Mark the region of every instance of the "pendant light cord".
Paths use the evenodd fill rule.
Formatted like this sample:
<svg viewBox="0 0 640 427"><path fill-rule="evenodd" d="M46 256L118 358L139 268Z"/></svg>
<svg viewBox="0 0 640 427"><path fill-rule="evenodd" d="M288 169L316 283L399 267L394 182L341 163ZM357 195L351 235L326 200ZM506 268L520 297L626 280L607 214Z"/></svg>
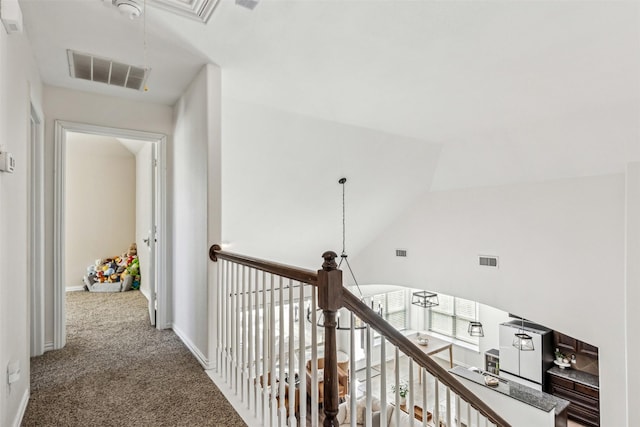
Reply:
<svg viewBox="0 0 640 427"><path fill-rule="evenodd" d="M344 177L344 182L342 182L342 255L346 255L346 247L345 243L346 239L346 232L345 205L345 186L346 180Z"/></svg>
<svg viewBox="0 0 640 427"><path fill-rule="evenodd" d="M360 295L361 299L364 299L363 294L357 281L347 258L346 249L346 228L345 189L346 178L342 178L338 181L342 186L342 250L341 259L338 265L339 269L343 261L345 261L351 275Z"/></svg>

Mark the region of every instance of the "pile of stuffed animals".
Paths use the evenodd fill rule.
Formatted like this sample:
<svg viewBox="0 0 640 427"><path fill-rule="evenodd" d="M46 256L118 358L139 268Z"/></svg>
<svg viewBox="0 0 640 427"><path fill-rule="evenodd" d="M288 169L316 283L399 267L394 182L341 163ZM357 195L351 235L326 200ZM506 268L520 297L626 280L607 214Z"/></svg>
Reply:
<svg viewBox="0 0 640 427"><path fill-rule="evenodd" d="M139 260L137 256L137 247L136 243L132 243L128 251L124 253L120 256L116 256L112 258L100 259L96 260L94 264L88 266L86 280L87 284L126 282L124 281L132 281L131 289L138 289L140 285L140 275ZM132 278L127 279L128 275Z"/></svg>

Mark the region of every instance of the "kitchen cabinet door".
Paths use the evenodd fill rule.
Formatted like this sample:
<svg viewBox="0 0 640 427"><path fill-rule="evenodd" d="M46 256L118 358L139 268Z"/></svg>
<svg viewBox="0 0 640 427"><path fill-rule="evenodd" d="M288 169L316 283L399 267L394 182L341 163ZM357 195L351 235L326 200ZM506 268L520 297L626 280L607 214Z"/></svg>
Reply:
<svg viewBox="0 0 640 427"><path fill-rule="evenodd" d="M598 358L598 347L596 347L584 342L578 341L577 346L577 352L580 354L593 358Z"/></svg>
<svg viewBox="0 0 640 427"><path fill-rule="evenodd" d="M562 352L566 354L567 353L574 353L578 352L578 341L575 339L566 335L560 333L554 330L554 339L556 347Z"/></svg>

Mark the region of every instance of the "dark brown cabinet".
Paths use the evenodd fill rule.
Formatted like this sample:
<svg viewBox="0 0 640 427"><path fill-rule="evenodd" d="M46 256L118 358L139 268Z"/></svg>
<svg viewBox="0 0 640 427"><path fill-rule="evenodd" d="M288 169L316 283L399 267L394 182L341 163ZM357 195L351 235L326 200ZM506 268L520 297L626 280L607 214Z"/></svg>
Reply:
<svg viewBox="0 0 640 427"><path fill-rule="evenodd" d="M594 358L598 358L598 348L589 344L579 341L577 343L577 352L580 354L590 357Z"/></svg>
<svg viewBox="0 0 640 427"><path fill-rule="evenodd" d="M569 336L560 333L554 330L554 339L555 347L568 356L571 354L582 355L591 358L598 359L598 348L589 344L583 342Z"/></svg>
<svg viewBox="0 0 640 427"><path fill-rule="evenodd" d="M577 345L578 341L573 338L555 331L554 332L554 339L556 346L561 352L566 353L577 353Z"/></svg>
<svg viewBox="0 0 640 427"><path fill-rule="evenodd" d="M599 418L599 390L592 387L550 374L551 393L570 402L567 412L568 418L587 426L592 427L596 427L600 425Z"/></svg>

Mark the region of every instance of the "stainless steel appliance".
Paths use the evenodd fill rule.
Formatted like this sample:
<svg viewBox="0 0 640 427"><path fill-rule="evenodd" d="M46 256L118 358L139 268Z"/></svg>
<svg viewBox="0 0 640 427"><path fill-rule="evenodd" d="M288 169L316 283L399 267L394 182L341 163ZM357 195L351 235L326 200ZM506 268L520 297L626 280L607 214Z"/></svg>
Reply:
<svg viewBox="0 0 640 427"><path fill-rule="evenodd" d="M499 324L499 334L500 376L506 379L518 382L539 390L543 390L546 384L546 371L553 366L553 335L551 329L525 321L523 325L519 319ZM533 338L534 350L530 351L523 351L513 346L514 335L522 330Z"/></svg>

